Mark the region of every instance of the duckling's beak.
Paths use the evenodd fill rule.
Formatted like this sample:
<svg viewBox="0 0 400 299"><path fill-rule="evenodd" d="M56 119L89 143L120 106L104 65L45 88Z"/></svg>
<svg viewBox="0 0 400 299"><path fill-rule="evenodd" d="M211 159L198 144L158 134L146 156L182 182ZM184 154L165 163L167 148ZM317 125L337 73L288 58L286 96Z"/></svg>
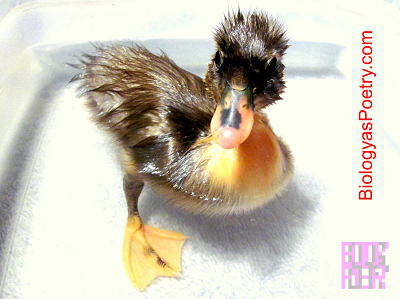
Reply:
<svg viewBox="0 0 400 299"><path fill-rule="evenodd" d="M211 132L216 142L224 149L231 149L237 147L247 139L252 129L254 121L254 107L252 93L250 88L246 88L242 89L238 88L234 88L227 84L222 96L211 121Z"/></svg>

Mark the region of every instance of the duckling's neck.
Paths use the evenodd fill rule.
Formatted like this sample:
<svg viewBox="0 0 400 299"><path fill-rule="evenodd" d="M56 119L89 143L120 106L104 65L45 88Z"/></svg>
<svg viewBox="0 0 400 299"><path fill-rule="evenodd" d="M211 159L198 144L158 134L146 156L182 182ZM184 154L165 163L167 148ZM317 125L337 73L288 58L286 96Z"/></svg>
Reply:
<svg viewBox="0 0 400 299"><path fill-rule="evenodd" d="M252 130L248 138L238 147L227 151L216 144L211 144L202 157L207 157L208 162L205 169L213 179L212 182L217 186L225 185L229 189L234 190L246 197L256 197L268 195L281 180L285 163L282 151L280 145L276 136L269 126L267 121L261 114L256 113Z"/></svg>

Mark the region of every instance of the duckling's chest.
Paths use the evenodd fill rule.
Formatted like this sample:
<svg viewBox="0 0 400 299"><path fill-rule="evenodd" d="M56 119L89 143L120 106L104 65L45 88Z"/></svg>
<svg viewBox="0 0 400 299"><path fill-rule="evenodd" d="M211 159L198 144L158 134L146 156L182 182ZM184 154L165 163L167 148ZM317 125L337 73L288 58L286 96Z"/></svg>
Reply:
<svg viewBox="0 0 400 299"><path fill-rule="evenodd" d="M211 180L211 184L218 185L223 185L230 189L247 197L258 196L263 195L270 192L273 187L280 178L282 173L283 157L282 152L277 137L271 129L262 118L258 117L255 121L252 131L247 140L237 148L229 150L222 149L217 145L211 145L204 154L209 159L204 170L209 173Z"/></svg>

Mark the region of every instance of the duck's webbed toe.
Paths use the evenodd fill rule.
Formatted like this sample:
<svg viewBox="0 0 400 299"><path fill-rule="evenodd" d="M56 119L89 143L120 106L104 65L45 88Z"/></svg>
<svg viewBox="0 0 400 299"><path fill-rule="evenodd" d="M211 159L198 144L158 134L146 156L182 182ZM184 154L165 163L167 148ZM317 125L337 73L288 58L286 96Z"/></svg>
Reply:
<svg viewBox="0 0 400 299"><path fill-rule="evenodd" d="M122 254L124 267L129 278L134 286L139 290L143 290L152 280L158 276L176 277L180 276L181 267L180 263L182 247L186 239L184 235L174 232L160 229L148 226L142 223L139 216L131 216L128 220L125 230L123 245L123 250Z"/></svg>
<svg viewBox="0 0 400 299"><path fill-rule="evenodd" d="M128 220L125 229L122 254L124 267L129 278L134 286L141 292L156 276L179 277L181 269L181 255L182 247L186 239L184 235L174 232L160 229L148 226L143 223L139 215L138 206L138 200L143 188L144 184L143 180L138 176L133 174L126 174L124 178L124 189L128 206Z"/></svg>

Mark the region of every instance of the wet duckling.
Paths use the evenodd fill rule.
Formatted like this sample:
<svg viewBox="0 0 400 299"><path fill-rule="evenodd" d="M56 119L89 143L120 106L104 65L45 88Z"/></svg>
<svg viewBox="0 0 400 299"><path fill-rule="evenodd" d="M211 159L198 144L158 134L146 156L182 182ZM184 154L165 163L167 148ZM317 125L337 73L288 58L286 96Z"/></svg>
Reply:
<svg viewBox="0 0 400 299"><path fill-rule="evenodd" d="M274 134L262 109L279 100L284 87L282 58L288 46L283 30L280 24L266 14L259 12L229 12L215 32L216 51L209 66L204 80L180 68L165 55L155 55L139 45L130 47L122 46L98 47L96 55L84 55L79 66L83 71L73 79L78 80L80 92L85 95L95 122L112 134L121 150L121 160L125 171L124 186L129 212L123 246L123 261L127 274L135 287L142 291L156 276L179 276L181 251L186 238L181 234L146 226L140 218L137 203L144 184L148 184L180 207L191 212L223 215L248 211L260 206L270 200L286 186L293 170L291 153L286 144Z"/></svg>

